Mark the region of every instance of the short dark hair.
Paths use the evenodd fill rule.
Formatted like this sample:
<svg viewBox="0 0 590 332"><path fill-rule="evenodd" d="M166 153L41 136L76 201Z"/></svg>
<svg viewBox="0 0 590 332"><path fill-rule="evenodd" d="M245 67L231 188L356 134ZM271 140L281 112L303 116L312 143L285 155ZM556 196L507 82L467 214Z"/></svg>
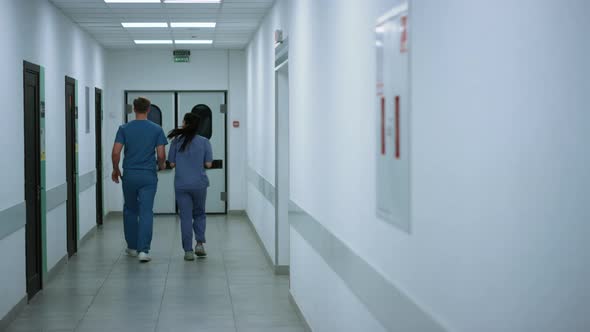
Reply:
<svg viewBox="0 0 590 332"><path fill-rule="evenodd" d="M138 97L133 101L134 111L138 113L147 113L150 107L151 103L147 98L143 97Z"/></svg>

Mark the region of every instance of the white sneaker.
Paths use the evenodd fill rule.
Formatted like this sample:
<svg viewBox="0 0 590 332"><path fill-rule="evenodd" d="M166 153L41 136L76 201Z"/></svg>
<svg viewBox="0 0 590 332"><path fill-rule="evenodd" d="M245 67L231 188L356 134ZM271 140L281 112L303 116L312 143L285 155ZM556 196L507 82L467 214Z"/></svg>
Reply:
<svg viewBox="0 0 590 332"><path fill-rule="evenodd" d="M146 253L142 252L138 255L140 263L143 263L151 261L151 257Z"/></svg>
<svg viewBox="0 0 590 332"><path fill-rule="evenodd" d="M137 250L126 248L125 252L126 252L127 255L133 257L137 257L138 255L138 254Z"/></svg>
<svg viewBox="0 0 590 332"><path fill-rule="evenodd" d="M195 260L194 253L193 251L187 251L186 253L185 251L184 260L187 261L193 261Z"/></svg>
<svg viewBox="0 0 590 332"><path fill-rule="evenodd" d="M205 250L203 245L197 245L195 248L195 253L198 257L202 258L207 256L207 254Z"/></svg>

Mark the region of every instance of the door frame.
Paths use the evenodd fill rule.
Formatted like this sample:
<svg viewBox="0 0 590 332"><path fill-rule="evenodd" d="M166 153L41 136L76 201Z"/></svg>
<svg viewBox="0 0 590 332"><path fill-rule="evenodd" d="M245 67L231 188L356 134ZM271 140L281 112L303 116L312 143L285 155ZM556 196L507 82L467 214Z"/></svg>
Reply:
<svg viewBox="0 0 590 332"><path fill-rule="evenodd" d="M177 128L179 123L178 114L178 93L223 93L226 107L225 119L224 148L224 167L225 171L224 173L225 181L224 192L226 193L225 208L225 212L221 213L207 213L210 215L227 215L229 203L228 182L229 165L228 152L228 124L229 122L228 117L229 111L228 94L228 90L178 90L124 90L124 113L125 123L128 122L127 112L128 98L128 93L139 93L143 92L148 93L174 93L175 97L175 105L174 109L175 113L175 128Z"/></svg>
<svg viewBox="0 0 590 332"><path fill-rule="evenodd" d="M68 257L72 257L77 252L78 248L78 183L77 178L78 174L77 155L77 121L78 117L77 98L77 81L69 76L65 76L64 94L65 98L65 108L66 133L65 137L66 155L66 166L67 200L67 222L66 226L67 238L67 247ZM72 108L73 112L68 115L68 99L67 86L71 85L73 88ZM68 160L71 160L72 164L71 167L68 167Z"/></svg>
<svg viewBox="0 0 590 332"><path fill-rule="evenodd" d="M280 93L283 87L279 80L282 76L286 75L288 81L289 73L289 41L286 39L275 47L274 77L275 83L274 89L275 95L275 143L275 215L275 274L289 274L290 261L287 265L280 261L280 255L283 227L287 227L287 232L290 232L289 212L290 198L290 139L289 135L290 125L290 114L289 101L287 101L287 116L286 120L287 124L287 132L286 143L288 151L286 165L284 165L284 160L281 158L284 138L281 134L280 128L284 117L281 97L286 93ZM287 98L290 98L289 89L289 82L287 82ZM282 240L289 242L288 236ZM287 177L282 173L286 173Z"/></svg>
<svg viewBox="0 0 590 332"><path fill-rule="evenodd" d="M34 64L23 60L23 121L24 135L30 135L29 130L32 128L35 132L33 146L34 164L27 163L27 151L31 148L25 139L23 143L24 151L24 158L25 202L26 210L25 245L26 267L25 280L27 296L30 301L43 287L43 230L42 221L43 217L42 204L42 145L41 141L42 137L42 127L41 120L42 114L41 105L42 101L41 80L41 66ZM25 112L26 96L24 92L26 85L26 72L36 74L37 78L37 101L33 117L27 118ZM28 266L31 259L36 266L38 273L38 281L35 285L31 285L28 280L29 274ZM30 227L34 227L35 231L35 251L32 253L29 247L29 231ZM26 193L31 189L35 190L36 194L33 202L26 199ZM33 189L29 183L31 175L33 175ZM31 217L34 218L33 226L30 223ZM36 119L32 124L27 120Z"/></svg>
<svg viewBox="0 0 590 332"><path fill-rule="evenodd" d="M95 152L96 174L96 222L98 226L103 225L104 210L103 181L103 162L102 139L102 127L103 113L102 90L96 87L95 88Z"/></svg>

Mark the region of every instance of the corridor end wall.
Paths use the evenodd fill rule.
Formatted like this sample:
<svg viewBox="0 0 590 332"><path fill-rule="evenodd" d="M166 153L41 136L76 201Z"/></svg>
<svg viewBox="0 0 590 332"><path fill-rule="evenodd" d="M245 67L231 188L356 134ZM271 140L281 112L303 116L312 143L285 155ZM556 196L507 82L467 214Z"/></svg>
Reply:
<svg viewBox="0 0 590 332"><path fill-rule="evenodd" d="M121 187L110 180L112 169L110 152L118 127L125 122L125 100L124 90L147 91L155 90L168 91L228 90L227 137L227 168L228 210L239 211L245 209L245 175L244 165L246 156L245 133L245 96L246 82L245 53L241 50L192 50L190 63L174 63L171 50L109 50L107 54L107 81L109 88L106 94L104 145L109 154L105 159L105 189L109 211L123 211L123 200ZM240 128L232 128L232 121L240 121Z"/></svg>

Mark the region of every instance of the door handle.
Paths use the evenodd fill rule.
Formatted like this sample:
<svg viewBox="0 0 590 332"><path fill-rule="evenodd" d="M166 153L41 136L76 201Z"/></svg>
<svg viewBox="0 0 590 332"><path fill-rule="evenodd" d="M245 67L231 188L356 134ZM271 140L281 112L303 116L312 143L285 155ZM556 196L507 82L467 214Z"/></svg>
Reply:
<svg viewBox="0 0 590 332"><path fill-rule="evenodd" d="M223 167L223 160L214 160L212 161L212 165L211 169L222 169Z"/></svg>

